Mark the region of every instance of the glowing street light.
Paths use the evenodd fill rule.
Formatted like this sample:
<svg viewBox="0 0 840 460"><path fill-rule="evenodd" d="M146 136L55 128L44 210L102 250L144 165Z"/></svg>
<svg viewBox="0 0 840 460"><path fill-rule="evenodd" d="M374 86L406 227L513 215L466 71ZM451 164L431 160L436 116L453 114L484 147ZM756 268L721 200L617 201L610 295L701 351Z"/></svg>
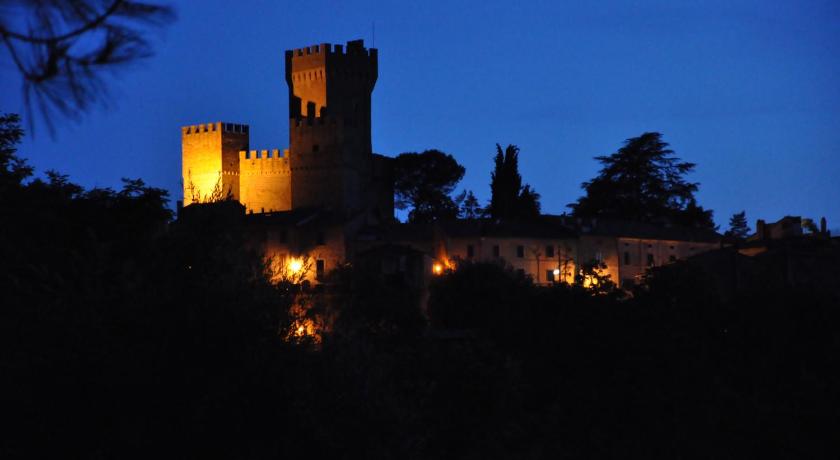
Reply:
<svg viewBox="0 0 840 460"><path fill-rule="evenodd" d="M437 275L441 275L443 272L443 265L439 263L435 262L437 263L434 263L432 269L434 274Z"/></svg>
<svg viewBox="0 0 840 460"><path fill-rule="evenodd" d="M303 266L303 262L299 259L294 258L296 259L291 259L288 266L290 271L294 274L297 274L302 270Z"/></svg>

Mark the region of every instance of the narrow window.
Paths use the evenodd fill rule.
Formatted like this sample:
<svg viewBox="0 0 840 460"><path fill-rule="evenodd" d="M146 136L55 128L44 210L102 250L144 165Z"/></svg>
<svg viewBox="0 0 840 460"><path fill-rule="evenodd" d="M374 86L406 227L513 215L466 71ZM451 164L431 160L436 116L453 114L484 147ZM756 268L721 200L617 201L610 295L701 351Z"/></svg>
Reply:
<svg viewBox="0 0 840 460"><path fill-rule="evenodd" d="M320 280L321 279L322 279L325 273L325 261L322 259L317 259L316 262L316 279Z"/></svg>
<svg viewBox="0 0 840 460"><path fill-rule="evenodd" d="M497 258L500 256L500 250L499 245L494 245L493 248L493 256Z"/></svg>
<svg viewBox="0 0 840 460"><path fill-rule="evenodd" d="M474 249L473 245L467 245L467 251L466 249L467 254L467 258L473 258L474 256Z"/></svg>
<svg viewBox="0 0 840 460"><path fill-rule="evenodd" d="M546 270L546 281L549 282L553 282L555 281L554 270Z"/></svg>
<svg viewBox="0 0 840 460"><path fill-rule="evenodd" d="M547 245L545 248L545 256L548 258L554 258L555 254L553 245Z"/></svg>
<svg viewBox="0 0 840 460"><path fill-rule="evenodd" d="M518 245L516 249L516 254L517 258L524 258L524 246L520 245Z"/></svg>
<svg viewBox="0 0 840 460"><path fill-rule="evenodd" d="M624 264L626 265L630 265L631 261L630 254L628 251L625 251L623 256L624 258Z"/></svg>
<svg viewBox="0 0 840 460"><path fill-rule="evenodd" d="M654 255L649 253L647 255L647 265L649 266L653 266L654 264Z"/></svg>

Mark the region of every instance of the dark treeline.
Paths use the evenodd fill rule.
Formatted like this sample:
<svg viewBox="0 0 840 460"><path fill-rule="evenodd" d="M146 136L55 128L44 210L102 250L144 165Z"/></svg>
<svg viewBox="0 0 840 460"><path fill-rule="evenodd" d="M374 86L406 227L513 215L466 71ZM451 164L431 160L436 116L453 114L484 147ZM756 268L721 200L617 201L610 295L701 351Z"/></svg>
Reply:
<svg viewBox="0 0 840 460"><path fill-rule="evenodd" d="M14 155L15 133L5 128L0 169L0 294L2 409L6 425L0 445L1 458L448 458L821 458L834 451L840 345L837 304L818 293L769 287L723 303L699 276L662 272L630 299L571 286L542 287L498 264L464 264L434 281L426 310L419 309L418 294L395 280L351 268L336 271L322 288L307 290L268 282L261 254L249 248L240 223L221 212L193 213L190 218L172 222L165 192L128 180L122 190L82 189L56 173L35 181ZM312 313L329 319L320 344L283 340L293 321L291 310L303 301Z"/></svg>

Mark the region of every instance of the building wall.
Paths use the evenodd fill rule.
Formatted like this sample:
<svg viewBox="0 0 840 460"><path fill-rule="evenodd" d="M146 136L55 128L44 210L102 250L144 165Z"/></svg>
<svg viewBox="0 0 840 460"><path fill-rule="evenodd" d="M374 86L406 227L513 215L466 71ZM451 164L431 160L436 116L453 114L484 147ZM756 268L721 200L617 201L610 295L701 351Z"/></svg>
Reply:
<svg viewBox="0 0 840 460"><path fill-rule="evenodd" d="M696 255L720 247L717 243L668 240L645 239L621 237L616 240L618 269L613 280L620 285L625 285L629 283L638 283L649 266L659 266ZM649 263L648 255L652 256L652 263Z"/></svg>
<svg viewBox="0 0 840 460"><path fill-rule="evenodd" d="M552 283L546 272L557 268L562 272L558 280L573 283L580 268L597 261L604 265L596 271L602 276L607 275L618 286L637 283L648 267L647 253L652 255L655 267L718 248L717 243L630 238L607 236L582 235L576 238L491 237L457 238L442 236L437 244L424 249L434 254L437 262L445 264L449 263L456 264L458 260L471 260L481 262L502 260L517 270L522 270L540 284ZM553 246L554 256L549 258L547 246ZM473 257L468 256L468 246L473 246ZM494 256L494 245L499 247L499 256ZM625 263L624 252L628 253L630 263Z"/></svg>
<svg viewBox="0 0 840 460"><path fill-rule="evenodd" d="M280 267L287 266L293 259L300 260L308 260L309 264L305 279L314 284L319 282L317 270L318 261L323 261L324 274L328 273L348 261L348 254L344 228L340 225L316 226L305 226L289 225L287 226L271 226L266 228L262 236L264 254L276 266Z"/></svg>
<svg viewBox="0 0 840 460"><path fill-rule="evenodd" d="M575 240L559 238L501 237L447 238L438 250L437 261L448 261L456 266L458 260L482 262L503 261L516 270L520 270L532 277L535 282L545 284L554 282L553 270L559 269L561 274L556 281L563 281L572 282L575 271L576 249L577 244ZM473 247L473 257L469 256L469 246ZM547 276L548 271L552 271L551 280ZM495 255L494 247L498 247L498 256ZM551 252L548 247L553 248L553 256L549 256Z"/></svg>
<svg viewBox="0 0 840 460"><path fill-rule="evenodd" d="M240 188L239 177L239 151L248 149L249 138L247 125L216 122L182 127L182 176L184 205L192 204L194 197L203 201L211 198L215 189L222 198L230 193L234 199L239 199Z"/></svg>
<svg viewBox="0 0 840 460"><path fill-rule="evenodd" d="M275 149L270 151L266 150L257 151L257 150L239 152L240 178L240 201L246 208L246 212L253 213L284 211L292 209L291 185L291 171L289 165L288 152L281 156L279 150Z"/></svg>
<svg viewBox="0 0 840 460"><path fill-rule="evenodd" d="M336 210L360 210L363 205L363 192L369 185L372 166L372 154L356 151L346 140L346 135L354 130L348 130L342 119L321 118L313 120L290 120L290 131L292 138L290 165L292 173L292 208L319 206L331 207Z"/></svg>

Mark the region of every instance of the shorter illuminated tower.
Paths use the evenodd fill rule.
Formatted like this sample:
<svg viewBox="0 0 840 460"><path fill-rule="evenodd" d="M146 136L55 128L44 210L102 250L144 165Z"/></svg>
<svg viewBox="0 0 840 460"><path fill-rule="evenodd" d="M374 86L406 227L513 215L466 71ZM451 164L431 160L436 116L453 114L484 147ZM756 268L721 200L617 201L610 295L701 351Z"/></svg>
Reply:
<svg viewBox="0 0 840 460"><path fill-rule="evenodd" d="M249 130L248 125L216 122L182 127L182 173L184 206L197 201L199 202L225 198L229 194L236 200L240 200L239 161L239 152L249 148Z"/></svg>

